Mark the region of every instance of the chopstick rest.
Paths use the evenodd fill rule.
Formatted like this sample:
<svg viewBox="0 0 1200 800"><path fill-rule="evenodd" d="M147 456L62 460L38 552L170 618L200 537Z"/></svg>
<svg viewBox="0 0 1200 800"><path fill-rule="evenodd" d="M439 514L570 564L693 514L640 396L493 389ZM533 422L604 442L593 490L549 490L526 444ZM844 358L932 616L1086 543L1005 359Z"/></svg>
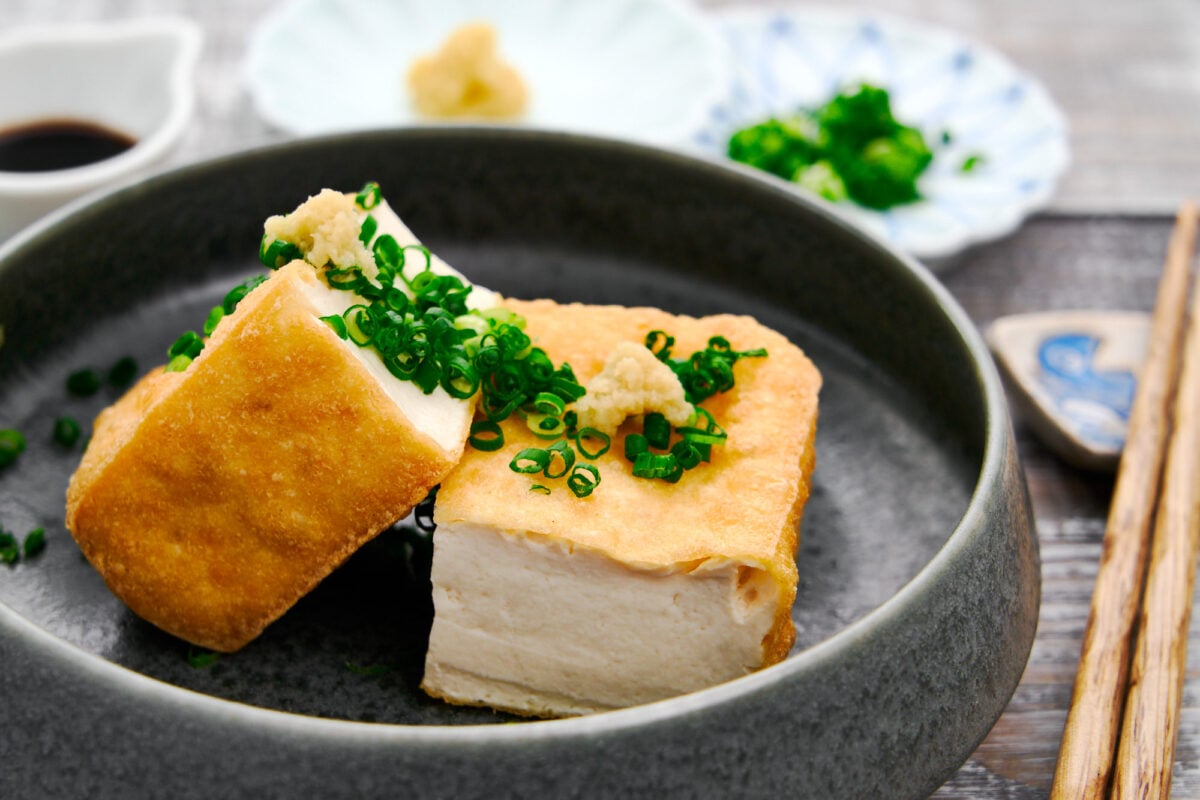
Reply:
<svg viewBox="0 0 1200 800"><path fill-rule="evenodd" d="M1167 445L1184 326L1191 264L1197 236L1197 212L1194 204L1184 203L1178 212L1157 293L1146 360L1140 375L1131 412L1126 443L1119 464L1081 655L1051 792L1052 800L1105 797L1111 779L1129 670L1134 624L1139 609L1150 546L1152 524Z"/></svg>
<svg viewBox="0 0 1200 800"><path fill-rule="evenodd" d="M986 332L986 339L1008 387L1016 408L1039 439L1068 463L1086 470L1115 471L1125 442L1136 382L1135 376L1145 358L1150 327L1149 315L1141 312L1084 310L1036 312L1006 316L993 321Z"/></svg>

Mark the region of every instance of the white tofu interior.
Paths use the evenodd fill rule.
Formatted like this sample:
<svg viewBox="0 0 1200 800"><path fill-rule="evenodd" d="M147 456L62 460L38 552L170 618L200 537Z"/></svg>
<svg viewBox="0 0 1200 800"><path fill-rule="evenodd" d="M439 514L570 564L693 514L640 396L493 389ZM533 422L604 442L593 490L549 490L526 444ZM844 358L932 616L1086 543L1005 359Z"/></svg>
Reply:
<svg viewBox="0 0 1200 800"><path fill-rule="evenodd" d="M649 702L704 688L748 673L762 666L764 639L772 627L779 589L763 569L727 560L710 559L691 571L640 569L564 542L524 533L507 533L474 524L441 524L436 533L432 575L435 616L426 663L424 687L432 693L457 701L540 715L582 714Z"/></svg>

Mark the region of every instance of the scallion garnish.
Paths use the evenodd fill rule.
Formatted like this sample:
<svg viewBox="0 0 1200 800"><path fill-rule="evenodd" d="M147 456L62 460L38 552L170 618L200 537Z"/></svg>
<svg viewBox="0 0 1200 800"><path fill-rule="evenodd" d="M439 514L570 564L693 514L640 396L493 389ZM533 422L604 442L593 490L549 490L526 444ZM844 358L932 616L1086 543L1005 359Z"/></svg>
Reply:
<svg viewBox="0 0 1200 800"><path fill-rule="evenodd" d="M532 484L529 489L530 493L531 492L547 495L551 495L551 489L543 484Z"/></svg>
<svg viewBox="0 0 1200 800"><path fill-rule="evenodd" d="M15 429L0 429L0 468L9 466L19 457L26 447L25 436Z"/></svg>
<svg viewBox="0 0 1200 800"><path fill-rule="evenodd" d="M330 326L338 337L344 340L348 338L348 331L343 316L334 314L317 318Z"/></svg>
<svg viewBox="0 0 1200 800"><path fill-rule="evenodd" d="M652 412L644 415L643 430L644 436L649 446L658 449L666 449L669 445L671 430L671 426L662 413Z"/></svg>
<svg viewBox="0 0 1200 800"><path fill-rule="evenodd" d="M178 355L171 358L163 370L166 372L178 372L185 371L191 363L193 359L185 355Z"/></svg>
<svg viewBox="0 0 1200 800"><path fill-rule="evenodd" d="M0 561L12 566L20 557L20 545L16 537L7 531L0 529Z"/></svg>
<svg viewBox="0 0 1200 800"><path fill-rule="evenodd" d="M27 559L37 555L44 550L46 542L44 528L38 527L29 532L26 536L23 543L23 556Z"/></svg>
<svg viewBox="0 0 1200 800"><path fill-rule="evenodd" d="M590 460L594 460L609 451L611 444L611 439L608 434L591 427L586 427L579 430L575 435L576 445L581 455ZM593 449L591 442L597 444Z"/></svg>
<svg viewBox="0 0 1200 800"><path fill-rule="evenodd" d="M543 474L548 478L555 479L563 477L569 473L575 465L576 457L575 451L567 440L559 440L548 447L546 451L549 457L546 465L543 470Z"/></svg>
<svg viewBox="0 0 1200 800"><path fill-rule="evenodd" d="M215 664L220 658L220 653L190 646L186 657L189 665L194 668L206 668Z"/></svg>
<svg viewBox="0 0 1200 800"><path fill-rule="evenodd" d="M69 393L76 396L84 397L96 394L101 387L102 383L101 377L95 369L83 368L70 374L66 381L66 387Z"/></svg>
<svg viewBox="0 0 1200 800"><path fill-rule="evenodd" d="M359 239L364 246L367 246L374 236L378 228L378 224L374 216L368 215L364 220L360 228Z"/></svg>
<svg viewBox="0 0 1200 800"><path fill-rule="evenodd" d="M376 207L381 201L381 190L378 182L367 182L356 196L355 201L360 208L368 211Z"/></svg>
<svg viewBox="0 0 1200 800"><path fill-rule="evenodd" d="M695 352L688 359L677 360L670 357L674 339L660 331L652 331L646 336L645 345L675 372L684 388L687 401L697 405L715 394L727 391L734 386L733 365L742 358L767 356L766 350L762 348L744 351L734 351L726 338L718 336L711 337L705 350Z"/></svg>
<svg viewBox="0 0 1200 800"><path fill-rule="evenodd" d="M202 328L203 336L192 331L185 332L168 349L168 362L165 372L184 371L205 347L205 337L211 336L223 318L232 314L242 299L251 291L267 279L267 275L256 275L240 283L227 292L221 304L211 309ZM264 239L263 246L260 250L260 256L269 249Z"/></svg>
<svg viewBox="0 0 1200 800"><path fill-rule="evenodd" d="M638 455L649 450L649 443L647 439L643 434L637 433L631 433L626 436L624 442L624 454L626 459L632 462L636 459Z"/></svg>
<svg viewBox="0 0 1200 800"><path fill-rule="evenodd" d="M601 482L600 472L593 464L575 464L566 484L576 497L582 498L590 495Z"/></svg>
<svg viewBox="0 0 1200 800"><path fill-rule="evenodd" d="M497 422L487 420L479 420L471 423L468 443L475 449L486 452L493 452L503 447L504 443L503 431Z"/></svg>
<svg viewBox="0 0 1200 800"><path fill-rule="evenodd" d="M127 356L121 358L110 367L107 377L109 384L115 388L124 389L132 384L137 375L138 368L136 360L131 357Z"/></svg>
<svg viewBox="0 0 1200 800"><path fill-rule="evenodd" d="M268 242L268 238L265 234L260 245L259 257L261 262L270 269L274 270L282 267L294 260L303 258L303 253L297 245L280 239L274 239Z"/></svg>
<svg viewBox="0 0 1200 800"><path fill-rule="evenodd" d="M203 327L203 333L206 337L211 335L225 314L224 310L222 306L216 306L211 309Z"/></svg>
<svg viewBox="0 0 1200 800"><path fill-rule="evenodd" d="M510 462L510 469L516 472L526 474L534 474L542 472L550 462L550 455L547 450L539 448L526 448L517 453Z"/></svg>
<svg viewBox="0 0 1200 800"><path fill-rule="evenodd" d="M79 423L73 418L69 416L60 416L55 421L53 431L53 437L56 442L66 447L73 447L79 439L82 432Z"/></svg>

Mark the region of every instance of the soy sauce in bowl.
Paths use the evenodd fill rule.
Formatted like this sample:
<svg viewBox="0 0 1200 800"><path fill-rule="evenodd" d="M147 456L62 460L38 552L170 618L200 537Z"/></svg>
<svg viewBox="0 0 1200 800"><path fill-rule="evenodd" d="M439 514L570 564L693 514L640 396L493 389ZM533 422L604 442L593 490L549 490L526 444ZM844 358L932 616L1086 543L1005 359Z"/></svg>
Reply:
<svg viewBox="0 0 1200 800"><path fill-rule="evenodd" d="M136 140L122 133L92 122L72 119L51 119L28 123L0 130L0 171L18 173L41 172L74 168L102 161L120 154L134 146Z"/></svg>

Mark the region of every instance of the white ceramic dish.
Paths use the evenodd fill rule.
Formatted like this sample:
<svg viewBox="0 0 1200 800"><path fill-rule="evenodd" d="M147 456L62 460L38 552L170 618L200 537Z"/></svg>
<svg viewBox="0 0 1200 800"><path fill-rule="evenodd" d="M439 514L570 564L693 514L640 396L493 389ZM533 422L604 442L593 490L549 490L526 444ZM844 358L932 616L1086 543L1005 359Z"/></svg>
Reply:
<svg viewBox="0 0 1200 800"><path fill-rule="evenodd" d="M994 50L949 31L876 13L803 6L787 10L730 12L716 17L737 66L729 101L715 106L708 122L691 142L709 155L724 155L732 132L775 114L821 105L845 86L866 81L888 88L896 118L922 130L936 157L918 183L924 200L880 212L847 203L835 204L842 214L936 269L969 245L997 238L1014 230L1026 216L1047 203L1069 162L1066 119L1042 86ZM982 153L982 163L967 174L960 169L965 157ZM943 147L940 134L951 131L951 142Z"/></svg>
<svg viewBox="0 0 1200 800"><path fill-rule="evenodd" d="M163 18L92 24L29 28L0 35L0 130L48 120L74 119L97 124L133 138L137 144L119 155L81 167L43 172L0 172L0 241L51 210L84 193L139 174L164 157L184 133L194 107L193 73L203 40L199 26L185 19Z"/></svg>
<svg viewBox="0 0 1200 800"><path fill-rule="evenodd" d="M696 11L676 0L610 0L601 4L563 0L524 0L518 3L495 3L484 0L397 0L393 2L338 0L293 0L269 15L252 36L244 74L258 111L270 123L291 133L306 134L428 123L412 108L404 78L413 60L438 49L451 31L465 22L484 21L495 27L500 55L515 66L530 89L530 106L517 123L532 128L595 133L647 142L678 143L702 124L709 108L721 100L728 74L720 36Z"/></svg>

